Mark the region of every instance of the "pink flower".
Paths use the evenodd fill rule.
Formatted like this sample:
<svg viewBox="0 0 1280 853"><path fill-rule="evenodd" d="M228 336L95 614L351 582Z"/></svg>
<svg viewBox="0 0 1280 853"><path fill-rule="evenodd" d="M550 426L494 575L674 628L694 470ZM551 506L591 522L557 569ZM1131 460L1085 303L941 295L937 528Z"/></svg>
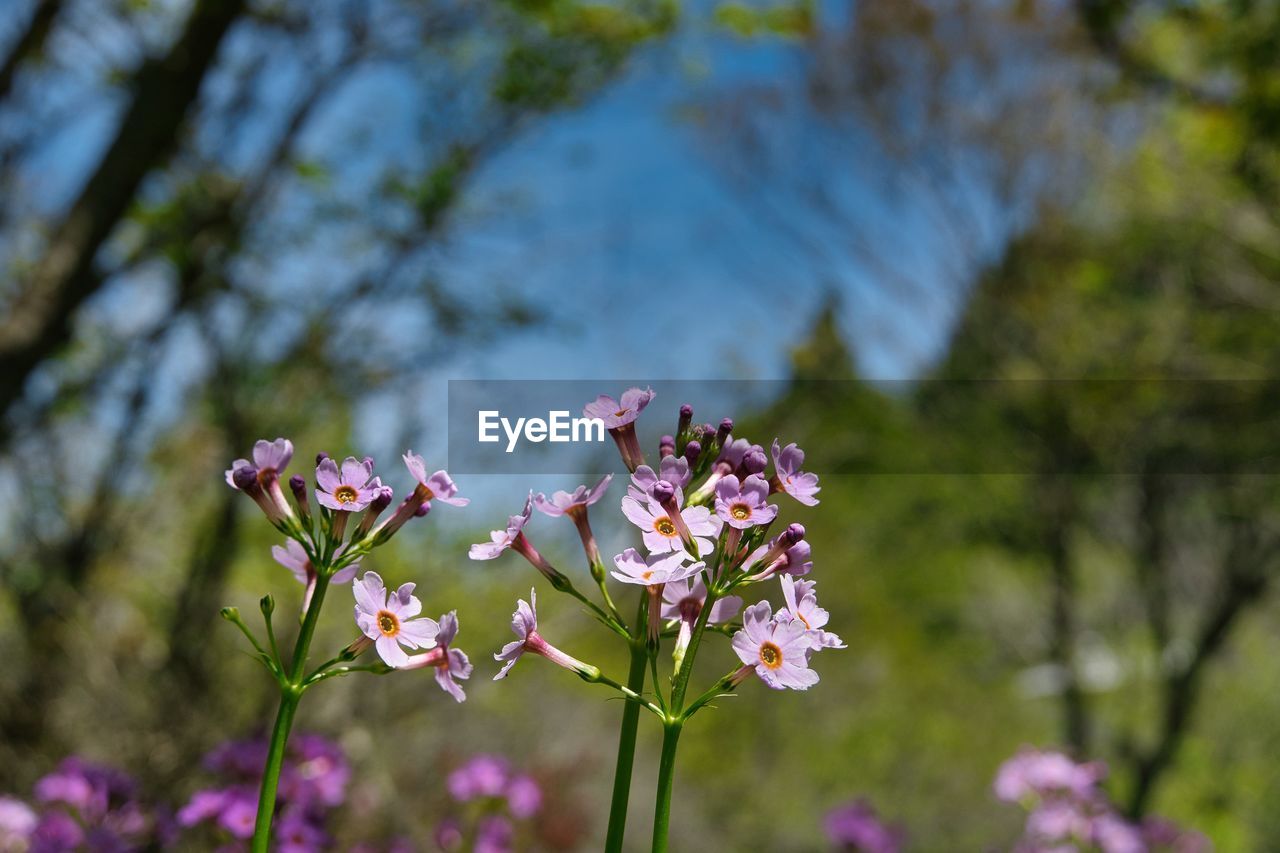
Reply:
<svg viewBox="0 0 1280 853"><path fill-rule="evenodd" d="M303 584L306 590L302 607L303 611L308 609L316 585L317 573L302 545L294 539L287 539L284 547L272 546L271 551L273 558L280 564L290 570L298 581ZM359 560L333 574L330 582L341 584L349 582L353 579L359 567ZM341 553L341 548L336 555Z"/></svg>
<svg viewBox="0 0 1280 853"><path fill-rule="evenodd" d="M418 505L436 500L458 507L468 506L470 499L457 496L457 486L445 470L438 470L427 476L425 462L422 456L415 454L410 450L403 455L403 459L409 471L418 483L421 500L417 501Z"/></svg>
<svg viewBox="0 0 1280 853"><path fill-rule="evenodd" d="M334 511L351 512L364 510L380 493L382 488L381 482L372 476L373 461L367 459L363 461L348 456L343 462L340 470L332 458L326 456L317 466L316 477L319 488L315 491L318 501L324 506Z"/></svg>
<svg viewBox="0 0 1280 853"><path fill-rule="evenodd" d="M234 488L239 488L234 481L234 470L243 467L255 467L260 480L265 476L279 476L287 467L293 455L293 444L285 438L278 438L273 442L258 439L252 452L253 460L252 465L247 459L236 459L225 473L226 482Z"/></svg>
<svg viewBox="0 0 1280 853"><path fill-rule="evenodd" d="M705 563L697 562L686 564L687 555L682 551L655 554L645 558L632 548L628 548L613 559L618 569L610 573L617 579L625 583L652 586L686 579L700 573L705 567Z"/></svg>
<svg viewBox="0 0 1280 853"><path fill-rule="evenodd" d="M792 524L778 536L762 545L749 555L744 564L750 570L755 570L754 579L762 579L775 574L806 575L812 570L811 547L804 537L805 531L802 525Z"/></svg>
<svg viewBox="0 0 1280 853"><path fill-rule="evenodd" d="M781 581L786 607L778 613L780 619L784 618L798 620L802 623L815 649L830 648L845 648L846 646L838 635L828 631L822 630L829 620L829 613L818 605L814 589L815 583L811 581L797 580L790 575L783 575Z"/></svg>
<svg viewBox="0 0 1280 853"><path fill-rule="evenodd" d="M744 669L751 667L768 686L774 689L787 689L806 690L820 680L818 674L809 668L809 654L811 643L803 624L797 620L777 620L772 618L769 601L762 601L744 610L744 628L736 632L732 640L733 648L744 664Z"/></svg>
<svg viewBox="0 0 1280 853"><path fill-rule="evenodd" d="M669 620L683 620L691 624L696 621L706 600L707 590L701 576L666 583L663 592L662 618ZM722 624L731 620L742 607L743 602L740 597L731 595L720 598L713 605L708 618L709 624Z"/></svg>
<svg viewBox="0 0 1280 853"><path fill-rule="evenodd" d="M570 656L548 643L537 633L536 590L531 589L529 603L519 599L517 609L512 616L512 629L518 639L508 643L494 656L495 660L505 662L498 674L494 677L495 681L505 678L518 659L526 652L540 655L563 667L583 674L598 673L594 668Z"/></svg>
<svg viewBox="0 0 1280 853"><path fill-rule="evenodd" d="M416 585L408 582L389 594L381 577L376 572L368 572L352 586L356 600L355 619L362 632L373 641L382 660L392 667L402 667L410 662L409 656L400 648L401 644L413 649L432 649L436 644L436 638L440 631L440 625L434 620L427 618L417 618L422 609L421 601L411 593Z"/></svg>
<svg viewBox="0 0 1280 853"><path fill-rule="evenodd" d="M801 503L810 506L816 505L820 502L815 496L820 489L817 475L800 471L804 461L805 454L794 442L780 449L780 442L776 437L772 444L771 451L775 469L775 475L771 482L772 490L786 493Z"/></svg>
<svg viewBox="0 0 1280 853"><path fill-rule="evenodd" d="M688 484L691 478L691 474L688 461L682 457L668 456L660 461L658 473L646 465L640 465L632 475L632 484L628 488L628 494L637 499L641 499L653 496L653 487L659 481L665 481L675 487L678 503L682 505L683 497L683 490Z"/></svg>
<svg viewBox="0 0 1280 853"><path fill-rule="evenodd" d="M542 801L542 795L541 788L533 777L527 774L522 774L512 779L506 790L506 796L509 810L513 816L519 819L526 819L532 817L541 809Z"/></svg>
<svg viewBox="0 0 1280 853"><path fill-rule="evenodd" d="M497 557L512 546L529 520L532 512L533 494L531 490L520 515L510 516L506 530L495 530L491 532L491 542L474 544L470 548L469 557L474 560L489 560Z"/></svg>
<svg viewBox="0 0 1280 853"><path fill-rule="evenodd" d="M735 475L729 475L720 480L716 486L715 510L718 517L736 529L743 529L770 522L777 516L778 508L767 503L769 492L769 485L761 478L753 473L740 482Z"/></svg>
<svg viewBox="0 0 1280 853"><path fill-rule="evenodd" d="M1077 763L1063 753L1024 748L1018 754L1004 762L999 769L994 785L996 797L1008 802L1018 802L1055 793L1063 793L1086 799L1092 797L1098 783L1106 776L1106 766L1100 763Z"/></svg>
<svg viewBox="0 0 1280 853"><path fill-rule="evenodd" d="M683 550L679 529L666 510L654 501L628 495L622 499L621 506L624 515L641 530L645 548L654 553L663 553ZM713 539L718 536L721 528L720 519L712 514L707 507L698 506L681 509L680 515L697 543L699 557L711 553L714 548Z"/></svg>
<svg viewBox="0 0 1280 853"><path fill-rule="evenodd" d="M435 638L436 646L425 654L410 656L409 661L402 669L416 669L428 666L436 667L435 677L440 687L451 695L460 703L466 700L465 693L461 686L456 683L454 679L469 679L473 669L466 654L460 650L451 647L458 630L458 622L455 610L440 617L439 624L439 631Z"/></svg>
<svg viewBox="0 0 1280 853"><path fill-rule="evenodd" d="M585 485L580 485L571 493L561 490L555 492L550 499L544 493L539 493L533 497L534 506L545 515L556 517L581 511L599 501L610 485L613 475L608 473L593 487L589 488Z"/></svg>
<svg viewBox="0 0 1280 853"><path fill-rule="evenodd" d="M607 395L599 395L595 401L584 406L583 413L585 417L601 419L607 429L613 430L630 424L636 420L640 413L657 395L652 390L633 387L624 392L620 402Z"/></svg>
<svg viewBox="0 0 1280 853"><path fill-rule="evenodd" d="M25 803L18 799L6 796L0 796L0 850L22 851L27 849L27 845L39 822L36 812Z"/></svg>

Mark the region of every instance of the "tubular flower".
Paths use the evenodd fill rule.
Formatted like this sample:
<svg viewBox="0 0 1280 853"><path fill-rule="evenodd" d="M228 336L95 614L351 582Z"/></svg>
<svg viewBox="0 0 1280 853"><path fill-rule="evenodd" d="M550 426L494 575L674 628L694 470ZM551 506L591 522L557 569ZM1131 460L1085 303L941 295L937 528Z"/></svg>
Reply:
<svg viewBox="0 0 1280 853"><path fill-rule="evenodd" d="M631 547L613 558L617 569L611 573L616 579L625 583L649 586L684 580L698 574L706 567L702 562L685 563L687 556L684 552L660 553L644 557Z"/></svg>
<svg viewBox="0 0 1280 853"><path fill-rule="evenodd" d="M458 649L452 648L452 644L457 634L458 626L456 611L452 611L440 617L439 624L439 631L435 638L436 646L424 654L411 656L407 664L401 669L416 669L428 666L436 668L435 677L440 687L451 695L460 703L466 700L465 693L462 687L456 683L455 679L468 679L473 671L473 667L465 653Z"/></svg>
<svg viewBox="0 0 1280 853"><path fill-rule="evenodd" d="M740 530L773 521L778 512L778 507L766 503L769 492L769 485L757 475L752 474L741 481L734 475L728 475L716 484L715 510L718 517L731 526Z"/></svg>
<svg viewBox="0 0 1280 853"><path fill-rule="evenodd" d="M776 474L769 483L773 491L786 493L801 503L810 506L818 505L819 501L815 496L820 491L817 474L800 471L806 454L793 442L782 448L776 437L772 444L771 453Z"/></svg>
<svg viewBox="0 0 1280 853"><path fill-rule="evenodd" d="M772 618L771 607L768 601L762 601L744 610L744 627L733 635L732 645L745 667L751 667L766 685L774 689L787 689L806 690L820 680L818 674L809 667L809 655L812 645L803 624L798 620L780 620Z"/></svg>
<svg viewBox="0 0 1280 853"><path fill-rule="evenodd" d="M642 500L629 495L622 499L621 507L624 515L641 530L645 547L654 554L683 550L679 527L668 512L653 500ZM711 553L714 548L713 538L719 535L721 527L720 519L712 514L707 507L696 506L683 508L679 514L696 542L699 556Z"/></svg>
<svg viewBox="0 0 1280 853"><path fill-rule="evenodd" d="M505 678L518 659L526 652L540 655L565 668L583 674L598 674L596 668L577 660L548 643L537 632L536 591L531 589L529 603L519 599L517 609L512 616L512 629L518 639L508 643L494 656L495 660L505 662L494 681Z"/></svg>
<svg viewBox="0 0 1280 853"><path fill-rule="evenodd" d="M316 478L319 487L316 491L317 500L324 506L334 511L351 512L363 510L380 495L382 487L381 482L372 476L372 461L367 459L362 461L349 456L343 461L340 469L332 458L326 457L317 465Z"/></svg>
<svg viewBox="0 0 1280 853"><path fill-rule="evenodd" d="M846 646L839 636L823 629L829 620L829 613L818 605L814 582L796 579L790 575L783 574L781 578L783 593L786 607L778 613L779 618L788 618L800 621L804 626L813 644L814 649L831 648L845 648Z"/></svg>

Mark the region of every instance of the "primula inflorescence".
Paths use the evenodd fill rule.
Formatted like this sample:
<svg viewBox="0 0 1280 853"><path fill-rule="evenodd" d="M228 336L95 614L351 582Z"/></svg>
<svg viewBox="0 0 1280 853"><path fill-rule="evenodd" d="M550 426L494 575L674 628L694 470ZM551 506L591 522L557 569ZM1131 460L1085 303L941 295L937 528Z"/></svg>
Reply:
<svg viewBox="0 0 1280 853"><path fill-rule="evenodd" d="M680 730L689 717L754 674L769 688L806 690L820 680L810 663L820 650L845 647L837 635L827 630L828 613L819 606L813 582L796 580L813 569L804 527L795 522L770 536L782 508L773 500L778 494L807 508L818 504L818 477L802 470L804 453L794 444L773 443L770 451L733 434L733 421L694 426L691 406L681 406L675 434L661 436L657 465L647 465L636 430L636 420L656 396L650 389L630 388L617 400L604 394L584 407L584 416L602 418L632 476L620 503L621 514L639 531L640 545L615 555L607 572L588 519L588 508L602 500L612 477L550 496L530 493L520 513L471 549L472 560L492 560L509 549L522 555L558 590L574 597L632 648L632 670L625 686L551 644L538 631L535 593L520 602L511 622L516 638L494 656L504 664L496 678L503 679L526 652L537 654L593 683L601 683L620 691L634 707L648 709L662 721L665 733L653 849L664 849L675 749ZM569 516L579 531L591 575L599 590L599 602L586 595L533 546L528 531L534 508L551 517ZM698 645L707 633L728 635L739 664L691 702L685 698ZM634 709L624 715L607 850L620 850L634 743ZM634 620L626 620L615 604L606 580L641 588ZM766 598L745 609L737 591L777 580L783 602L776 610ZM671 639L672 672L664 691L657 670L662 640ZM653 690L643 690L647 669ZM731 621L742 611L741 625Z"/></svg>
<svg viewBox="0 0 1280 853"><path fill-rule="evenodd" d="M429 473L423 458L409 450L402 458L415 485L395 510L385 516L393 501L393 490L374 474L373 459L348 457L340 462L321 452L316 458L314 496L317 506L314 510L306 478L297 474L288 479L293 504L285 496L280 480L293 458L293 444L280 437L273 442L257 441L250 459L237 459L226 473L226 482L255 501L286 540L272 549L272 556L303 585L301 625L290 659L282 657L272 620L275 604L269 596L262 599L261 608L266 624L267 644L261 643L233 607L224 609L223 615L243 632L280 686L281 700L272 739L262 754L261 785L256 798L206 795L202 805L210 810L217 799L219 823L241 837L251 837L254 851L266 851L271 837L271 824L286 762L288 736L302 693L321 680L360 671L382 673L431 667L440 687L460 703L466 696L459 682L468 678L473 670L467 656L453 645L459 628L456 610L434 619L421 616L423 607L411 582L389 590L380 575L369 570L357 579L363 558L390 539L409 520L427 515L435 501L459 507L469 504L443 469ZM331 659L307 672L308 652L329 586L353 583L355 623L361 635ZM354 666L353 661L372 645L381 662ZM283 814L299 839L313 829Z"/></svg>

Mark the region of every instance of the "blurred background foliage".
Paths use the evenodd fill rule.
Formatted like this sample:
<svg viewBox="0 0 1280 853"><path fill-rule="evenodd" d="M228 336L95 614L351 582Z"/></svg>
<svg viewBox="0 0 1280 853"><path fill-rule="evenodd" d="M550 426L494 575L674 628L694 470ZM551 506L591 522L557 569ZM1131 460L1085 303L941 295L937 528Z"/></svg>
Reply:
<svg viewBox="0 0 1280 853"><path fill-rule="evenodd" d="M444 451L434 428L445 375L787 378L791 389L757 413L729 412L754 441L798 440L825 481L821 507L807 516L825 602L850 650L823 660L821 688L803 697L748 689L690 728L672 829L675 849L817 849L824 810L858 794L907 827L915 850L982 849L1014 839L1020 818L988 793L995 767L1022 744L1057 745L1111 764L1113 796L1133 814L1160 813L1207 832L1220 850L1276 850L1278 614L1270 589L1280 547L1276 480L1265 464L1280 327L1280 5L1260 0L868 0L850 4L415 0L297 3L281 0L7 0L0 71L0 482L0 643L0 789L22 793L62 755L77 751L131 770L154 792L183 795L199 785L198 755L266 720L272 695L216 614L221 604L297 596L286 574L266 559L271 531L222 482L221 470L260 436L290 435L301 453L372 451L384 464L402 446ZM467 565L461 554L540 483L499 483L464 514L440 510L377 557L384 577L424 582L430 610L461 609L463 645L480 665L466 706L455 707L423 678L333 684L308 709L304 727L338 736L356 764L355 793L338 835L346 845L370 824L426 839L444 768L472 751L508 752L556 784L548 847L598 846L618 708L588 687L535 666L499 687L485 684L487 652L503 643L507 611L532 574L512 562ZM625 663L568 604L544 595L546 634L617 673ZM1243 429L1234 435L1179 382L1231 379ZM644 837L655 767L642 757L634 786L633 842ZM577 564L571 529L538 534L556 563ZM680 400L659 400L641 422L655 442ZM566 178L602 161L620 176L599 186ZM350 627L335 615L323 627L323 647L346 644ZM654 108L658 135L644 135L627 117ZM657 734L642 727L642 755L654 756ZM709 347L690 361L682 337ZM571 128L567 160L552 143Z"/></svg>

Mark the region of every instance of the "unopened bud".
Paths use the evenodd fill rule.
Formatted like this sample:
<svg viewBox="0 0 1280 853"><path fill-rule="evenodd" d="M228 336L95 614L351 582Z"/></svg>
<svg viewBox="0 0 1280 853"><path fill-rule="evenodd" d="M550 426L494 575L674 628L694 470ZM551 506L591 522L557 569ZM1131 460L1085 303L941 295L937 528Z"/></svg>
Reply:
<svg viewBox="0 0 1280 853"><path fill-rule="evenodd" d="M665 435L661 437L659 445L659 451L660 459L675 455L675 438L670 435Z"/></svg>
<svg viewBox="0 0 1280 853"><path fill-rule="evenodd" d="M684 450L684 457L691 468L695 465L702 451L702 444L698 441L694 440L687 443Z"/></svg>
<svg viewBox="0 0 1280 853"><path fill-rule="evenodd" d="M728 439L733 430L734 424L733 420L729 418L724 418L721 422L716 432L716 442L722 446Z"/></svg>
<svg viewBox="0 0 1280 853"><path fill-rule="evenodd" d="M768 458L760 446L756 445L751 448L744 456L741 466L746 475L759 474L763 472L768 465Z"/></svg>

